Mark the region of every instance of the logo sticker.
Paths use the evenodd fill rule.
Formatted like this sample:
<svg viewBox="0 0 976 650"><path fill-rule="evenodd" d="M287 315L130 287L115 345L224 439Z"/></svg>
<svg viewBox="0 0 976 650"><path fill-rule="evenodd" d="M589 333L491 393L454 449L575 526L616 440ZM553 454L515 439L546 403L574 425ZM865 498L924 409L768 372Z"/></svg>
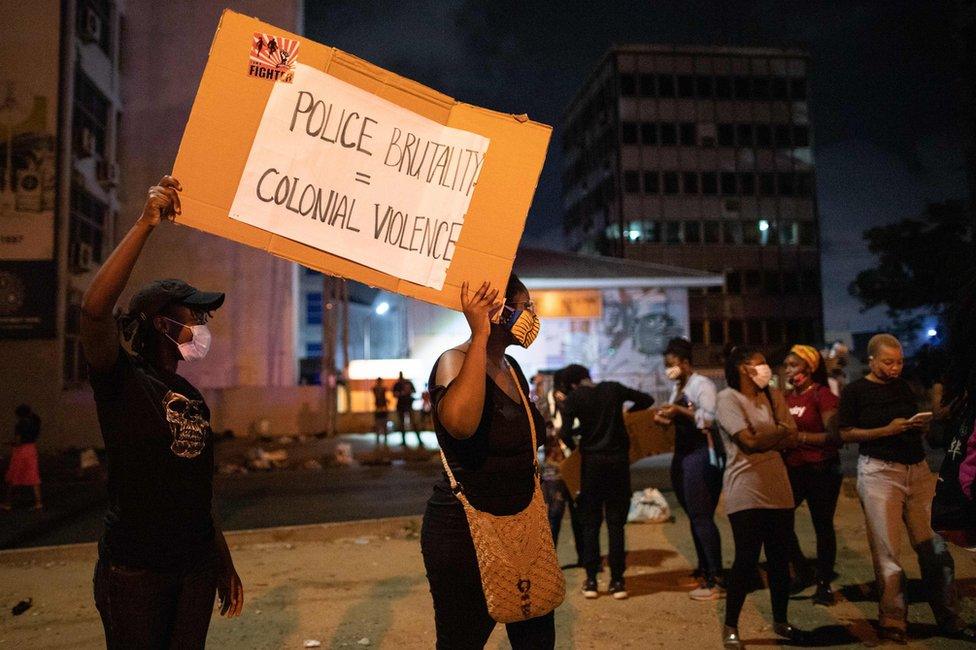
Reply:
<svg viewBox="0 0 976 650"><path fill-rule="evenodd" d="M293 82L294 68L300 43L298 40L255 32L252 37L250 52L248 74L259 78L289 83Z"/></svg>

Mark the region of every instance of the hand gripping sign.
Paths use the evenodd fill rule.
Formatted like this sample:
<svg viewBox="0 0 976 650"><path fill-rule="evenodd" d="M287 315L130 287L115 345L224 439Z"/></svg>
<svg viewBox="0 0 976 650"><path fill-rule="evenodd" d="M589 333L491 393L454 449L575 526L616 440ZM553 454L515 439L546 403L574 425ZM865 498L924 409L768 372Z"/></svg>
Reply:
<svg viewBox="0 0 976 650"><path fill-rule="evenodd" d="M457 309L460 284L488 280L501 287L507 281L545 156L551 129L528 119L464 104L345 53L227 10L222 16L172 174L183 182L183 213L178 222L268 251L311 268Z"/></svg>

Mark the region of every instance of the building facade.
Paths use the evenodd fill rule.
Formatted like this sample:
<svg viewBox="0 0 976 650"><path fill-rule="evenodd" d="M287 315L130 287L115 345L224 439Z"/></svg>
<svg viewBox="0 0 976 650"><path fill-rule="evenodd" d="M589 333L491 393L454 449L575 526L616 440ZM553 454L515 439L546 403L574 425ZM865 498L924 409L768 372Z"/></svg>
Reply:
<svg viewBox="0 0 976 650"><path fill-rule="evenodd" d="M772 352L790 342L819 342L823 335L819 235L807 76L810 62L805 51L793 49L635 45L613 48L599 63L567 111L563 124L563 199L566 231L574 249L719 273L725 277L724 287L692 289L689 299L690 333L702 364L717 365L727 343L750 343Z"/></svg>

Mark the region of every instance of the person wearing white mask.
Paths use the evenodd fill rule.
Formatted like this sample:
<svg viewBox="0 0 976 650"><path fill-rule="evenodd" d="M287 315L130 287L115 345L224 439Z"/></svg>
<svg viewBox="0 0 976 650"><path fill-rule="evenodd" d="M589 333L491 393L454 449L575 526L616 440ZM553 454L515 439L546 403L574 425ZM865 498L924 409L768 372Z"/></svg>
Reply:
<svg viewBox="0 0 976 650"><path fill-rule="evenodd" d="M716 452L717 435L714 429L716 405L716 387L711 380L696 372L692 364L692 344L684 338L676 338L669 341L664 353L665 375L675 384L667 403L655 415L655 420L662 425L675 424L675 443L670 472L672 487L688 517L698 565L693 575L699 584L688 594L694 601L716 600L723 597L721 539L714 517L721 492L724 455Z"/></svg>
<svg viewBox="0 0 976 650"><path fill-rule="evenodd" d="M769 386L772 372L763 355L757 350L743 346L731 349L725 364L725 375L728 386L718 394L716 415L727 457L723 486L726 512L731 524L735 546L735 556L728 583L723 642L725 648L741 648L742 644L738 629L738 621L750 583L756 572L761 551L765 548L775 634L795 642L802 641L803 634L788 623L787 613L789 600L789 551L794 519L794 502L787 470L780 451L797 445L797 428L782 394Z"/></svg>
<svg viewBox="0 0 976 650"><path fill-rule="evenodd" d="M103 264L83 298L80 326L81 339L107 456L109 505L93 580L95 603L101 616L108 648L204 647L216 596L220 597L221 615L238 616L243 608L243 587L214 513L213 492L214 451L209 409L199 391L176 371L180 361L201 361L210 349L211 335L205 321L225 301L222 293L200 291L182 280L158 280L147 285L134 294L125 312L115 310L138 257L156 226L180 213L180 182L168 175L150 189L142 215ZM130 344L131 351L121 345L120 332Z"/></svg>

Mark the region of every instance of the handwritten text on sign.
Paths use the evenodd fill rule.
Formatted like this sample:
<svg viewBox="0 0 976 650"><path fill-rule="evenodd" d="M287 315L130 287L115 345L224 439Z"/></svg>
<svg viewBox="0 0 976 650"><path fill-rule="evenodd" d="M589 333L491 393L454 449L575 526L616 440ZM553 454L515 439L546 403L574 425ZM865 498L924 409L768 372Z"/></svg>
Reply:
<svg viewBox="0 0 976 650"><path fill-rule="evenodd" d="M437 123L304 64L297 63L292 84L274 84L230 210L232 218L420 285L441 290L489 144L488 138Z"/></svg>

